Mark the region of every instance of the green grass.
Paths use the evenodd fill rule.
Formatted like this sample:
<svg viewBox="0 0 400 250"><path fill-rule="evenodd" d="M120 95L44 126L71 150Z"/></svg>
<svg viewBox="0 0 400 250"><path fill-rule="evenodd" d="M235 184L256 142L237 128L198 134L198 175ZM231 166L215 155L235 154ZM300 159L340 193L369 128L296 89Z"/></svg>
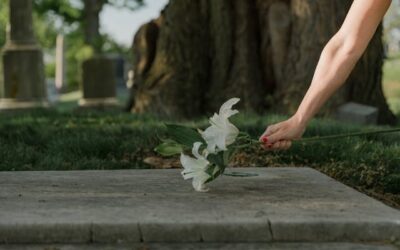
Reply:
<svg viewBox="0 0 400 250"><path fill-rule="evenodd" d="M114 169L143 167L140 163L145 150L150 150L145 145L155 145L157 138L153 132L162 130L162 126L159 122L149 118L118 114L76 114L72 115L48 111L38 111L32 114L3 115L0 122L0 170L43 170L86 169Z"/></svg>
<svg viewBox="0 0 400 250"><path fill-rule="evenodd" d="M39 170L113 169L125 169L150 168L142 161L149 156L154 156L153 148L158 144L159 138L164 136L165 130L163 125L164 121L148 115L135 115L119 113L79 113L73 114L49 110L15 114L0 114L0 171ZM343 182L353 186L372 190L383 193L400 194L400 134L391 134L333 140L303 144L297 143L287 152L267 152L260 150L256 152L243 152L236 157L233 166L308 166L318 169ZM376 127L365 127L351 126L328 120L314 120L306 133L306 136L339 134L369 129L379 129ZM262 133L266 125L284 119L280 116L270 116L262 117L254 115L241 115L233 120L241 130L246 131L256 138ZM204 127L207 123L206 119L188 123L194 126Z"/></svg>

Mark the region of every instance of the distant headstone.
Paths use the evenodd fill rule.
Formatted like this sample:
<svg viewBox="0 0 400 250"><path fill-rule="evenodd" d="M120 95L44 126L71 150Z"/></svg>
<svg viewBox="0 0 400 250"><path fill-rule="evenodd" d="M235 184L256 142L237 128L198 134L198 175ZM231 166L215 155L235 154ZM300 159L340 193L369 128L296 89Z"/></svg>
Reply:
<svg viewBox="0 0 400 250"><path fill-rule="evenodd" d="M351 102L343 105L338 108L337 115L337 119L341 121L348 122L365 125L372 125L377 124L378 120L379 109L375 107L365 105Z"/></svg>
<svg viewBox="0 0 400 250"><path fill-rule="evenodd" d="M60 92L64 86L66 68L65 65L65 40L63 35L59 35L57 36L56 45L56 63L55 82L56 87Z"/></svg>
<svg viewBox="0 0 400 250"><path fill-rule="evenodd" d="M85 61L82 66L83 71L82 82L83 98L79 102L80 107L95 108L100 108L119 105L116 98L116 88L115 65L115 60L102 56L98 56L93 58L92 58Z"/></svg>
<svg viewBox="0 0 400 250"><path fill-rule="evenodd" d="M126 85L128 89L132 89L134 85L134 72L133 70L129 70L127 76L128 77L127 80Z"/></svg>
<svg viewBox="0 0 400 250"><path fill-rule="evenodd" d="M115 64L115 75L117 83L118 88L126 88L125 64L125 60L123 57L119 56L118 56L114 58Z"/></svg>
<svg viewBox="0 0 400 250"><path fill-rule="evenodd" d="M10 22L7 34L7 41L3 51L3 72L4 78L1 85L0 98L0 110L5 110L25 108L29 108L44 107L48 106L45 79L43 57L42 51L38 45L34 36L32 21L32 0L13 0L9 1L10 17Z"/></svg>

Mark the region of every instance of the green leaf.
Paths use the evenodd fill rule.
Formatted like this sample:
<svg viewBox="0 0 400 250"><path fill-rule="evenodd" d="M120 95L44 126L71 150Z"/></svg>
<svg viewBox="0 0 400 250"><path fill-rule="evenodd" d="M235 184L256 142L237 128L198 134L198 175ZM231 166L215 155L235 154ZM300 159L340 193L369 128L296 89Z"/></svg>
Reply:
<svg viewBox="0 0 400 250"><path fill-rule="evenodd" d="M179 144L181 144L189 148L192 148L194 143L197 142L201 142L205 145L205 142L201 135L194 129L180 125L166 124L167 129L167 133L168 133L172 140L176 141Z"/></svg>
<svg viewBox="0 0 400 250"><path fill-rule="evenodd" d="M235 149L228 149L228 150L224 152L223 157L223 161L225 166L227 166L229 164L230 160L230 158L234 155Z"/></svg>
<svg viewBox="0 0 400 250"><path fill-rule="evenodd" d="M209 154L207 158L207 159L209 162L218 166L224 166L226 165L224 160L224 156L225 152L223 151L222 151L215 154Z"/></svg>
<svg viewBox="0 0 400 250"><path fill-rule="evenodd" d="M165 140L164 142L155 148L155 151L161 155L164 156L171 156L179 154L184 151L183 146L172 140Z"/></svg>
<svg viewBox="0 0 400 250"><path fill-rule="evenodd" d="M210 175L210 178L204 183L208 183L216 179L220 176L225 172L225 166L223 166L211 165L207 170L206 172Z"/></svg>
<svg viewBox="0 0 400 250"><path fill-rule="evenodd" d="M207 159L211 164L209 168L208 168L206 172L211 176L207 181L206 183L208 183L216 179L224 173L227 165L225 162L227 162L227 157L229 156L229 152L227 151L221 151L216 154L212 154L208 155Z"/></svg>

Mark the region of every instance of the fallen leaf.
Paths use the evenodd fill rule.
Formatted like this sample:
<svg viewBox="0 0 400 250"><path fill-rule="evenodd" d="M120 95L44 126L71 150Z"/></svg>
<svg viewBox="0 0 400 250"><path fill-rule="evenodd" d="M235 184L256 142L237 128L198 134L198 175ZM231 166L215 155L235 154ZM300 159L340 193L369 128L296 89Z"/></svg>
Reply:
<svg viewBox="0 0 400 250"><path fill-rule="evenodd" d="M151 156L144 159L143 162L151 166L152 168L157 169L172 169L181 168L181 165L179 159L175 158L170 158L166 159L161 157L153 156Z"/></svg>

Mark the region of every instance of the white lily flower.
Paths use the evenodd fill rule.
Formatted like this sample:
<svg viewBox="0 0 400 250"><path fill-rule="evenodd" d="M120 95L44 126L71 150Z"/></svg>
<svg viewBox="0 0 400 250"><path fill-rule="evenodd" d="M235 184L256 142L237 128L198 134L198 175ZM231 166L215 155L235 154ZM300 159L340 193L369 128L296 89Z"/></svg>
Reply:
<svg viewBox="0 0 400 250"><path fill-rule="evenodd" d="M182 175L185 180L194 179L192 183L195 190L201 192L206 192L209 190L205 187L205 183L210 177L210 175L206 173L207 168L210 163L206 158L206 157L200 154L199 150L202 144L201 142L195 142L191 153L197 158L190 157L181 153L180 159L181 163L184 168Z"/></svg>
<svg viewBox="0 0 400 250"><path fill-rule="evenodd" d="M218 151L223 151L227 150L227 146L233 144L240 131L229 121L229 118L240 112L237 110L232 110L232 107L241 100L238 98L232 98L222 105L220 109L219 114L215 114L210 120L211 126L201 133L202 136L207 143L207 151L211 153L215 153Z"/></svg>

